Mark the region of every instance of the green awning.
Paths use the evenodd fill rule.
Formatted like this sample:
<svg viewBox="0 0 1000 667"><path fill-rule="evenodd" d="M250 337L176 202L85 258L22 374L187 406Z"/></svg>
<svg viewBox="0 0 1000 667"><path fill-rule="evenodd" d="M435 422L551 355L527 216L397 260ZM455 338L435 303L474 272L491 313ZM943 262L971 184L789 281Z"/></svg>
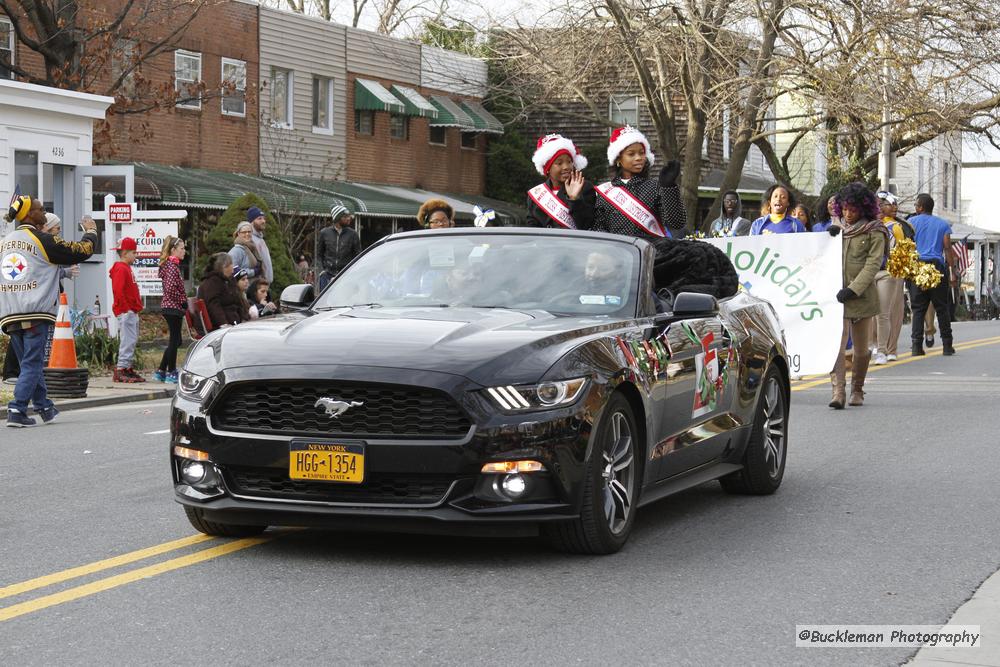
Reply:
<svg viewBox="0 0 1000 667"><path fill-rule="evenodd" d="M500 134L504 134L504 127L502 123L486 110L479 102L463 100L458 104L473 121L477 130L485 133Z"/></svg>
<svg viewBox="0 0 1000 667"><path fill-rule="evenodd" d="M281 183L297 188L306 189L323 195L328 203L325 213L329 213L330 208L336 203L341 203L358 216L379 216L415 218L419 205L408 199L398 197L382 191L375 186L368 186L342 181L330 181L298 176L275 176L270 178Z"/></svg>
<svg viewBox="0 0 1000 667"><path fill-rule="evenodd" d="M392 85L391 91L403 104L406 110L407 115L425 117L433 119L438 119L438 110L418 92L412 88L398 85Z"/></svg>
<svg viewBox="0 0 1000 667"><path fill-rule="evenodd" d="M432 95L430 99L431 104L438 110L438 116L437 120L430 123L430 127L456 127L466 131L475 131L476 127L475 123L469 115L464 111L450 98L443 96Z"/></svg>
<svg viewBox="0 0 1000 667"><path fill-rule="evenodd" d="M297 187L266 177L204 169L187 168L139 162L135 164L136 192L137 197L158 201L161 205L189 208L226 209L233 201L247 193L253 193L266 201L270 209L284 214L301 215L329 214L331 205L327 198L310 189Z"/></svg>
<svg viewBox="0 0 1000 667"><path fill-rule="evenodd" d="M383 111L401 114L405 112L404 105L386 89L380 84L374 81L363 79L355 79L355 95L354 108L360 110Z"/></svg>

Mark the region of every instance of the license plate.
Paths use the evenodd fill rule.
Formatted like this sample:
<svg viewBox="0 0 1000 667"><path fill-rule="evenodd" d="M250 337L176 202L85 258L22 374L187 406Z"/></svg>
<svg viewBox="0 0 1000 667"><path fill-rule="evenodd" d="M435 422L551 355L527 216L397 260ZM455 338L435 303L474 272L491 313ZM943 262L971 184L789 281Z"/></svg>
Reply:
<svg viewBox="0 0 1000 667"><path fill-rule="evenodd" d="M297 480L326 481L348 483L362 483L364 479L364 444L335 444L302 442L290 444L289 478Z"/></svg>

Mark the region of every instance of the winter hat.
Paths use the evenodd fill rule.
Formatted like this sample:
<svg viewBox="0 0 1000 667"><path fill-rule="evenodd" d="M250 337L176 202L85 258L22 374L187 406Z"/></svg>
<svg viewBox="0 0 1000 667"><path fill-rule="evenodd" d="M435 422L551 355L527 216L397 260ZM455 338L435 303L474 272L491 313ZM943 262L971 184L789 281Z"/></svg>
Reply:
<svg viewBox="0 0 1000 667"><path fill-rule="evenodd" d="M49 213L45 213L46 221L42 228L42 232L50 232L50 230L56 226L61 225L61 220L58 216L53 213Z"/></svg>
<svg viewBox="0 0 1000 667"><path fill-rule="evenodd" d="M337 203L330 209L330 214L334 222L337 222L342 216L350 214L350 211L342 204Z"/></svg>
<svg viewBox="0 0 1000 667"><path fill-rule="evenodd" d="M895 195L888 191L880 191L876 193L877 198L884 201L891 205L898 205L898 200Z"/></svg>
<svg viewBox="0 0 1000 667"><path fill-rule="evenodd" d="M573 159L574 167L578 170L583 170L589 163L572 141L558 134L550 134L539 138L532 160L539 174L546 177L549 169L554 161L561 155L568 155Z"/></svg>
<svg viewBox="0 0 1000 667"><path fill-rule="evenodd" d="M253 231L253 227L251 223L247 221L241 221L237 226L233 234L234 238L243 230L246 229Z"/></svg>
<svg viewBox="0 0 1000 667"><path fill-rule="evenodd" d="M118 247L114 249L117 251L126 251L130 250L135 251L137 248L137 243L135 239L131 237L123 237L120 242Z"/></svg>
<svg viewBox="0 0 1000 667"><path fill-rule="evenodd" d="M249 278L249 271L244 268L238 268L234 273L232 277L233 281L237 281L242 278L245 277Z"/></svg>
<svg viewBox="0 0 1000 667"><path fill-rule="evenodd" d="M18 187L10 202L8 214L5 216L8 221L13 221L20 222L24 220L31 208L31 199L29 196L20 194L20 190Z"/></svg>
<svg viewBox="0 0 1000 667"><path fill-rule="evenodd" d="M252 222L258 217L262 216L264 214L260 208L254 206L249 208L247 212L247 221Z"/></svg>
<svg viewBox="0 0 1000 667"><path fill-rule="evenodd" d="M655 157L647 139L640 131L628 125L613 130L611 136L607 154L609 166L614 166L616 161L622 152L629 146L636 143L642 144L645 148L647 159L647 163L651 166L654 162Z"/></svg>

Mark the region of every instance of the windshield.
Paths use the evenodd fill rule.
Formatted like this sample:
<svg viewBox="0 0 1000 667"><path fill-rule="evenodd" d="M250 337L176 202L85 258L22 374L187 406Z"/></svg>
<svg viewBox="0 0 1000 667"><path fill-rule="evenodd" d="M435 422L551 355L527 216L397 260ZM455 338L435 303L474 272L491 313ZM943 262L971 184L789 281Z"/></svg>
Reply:
<svg viewBox="0 0 1000 667"><path fill-rule="evenodd" d="M361 305L388 307L432 306L437 307L474 307L540 310L569 315L634 315L638 277L639 250L627 244L586 238L542 237L495 234L469 234L397 239L374 248L336 278L315 304L317 309Z"/></svg>

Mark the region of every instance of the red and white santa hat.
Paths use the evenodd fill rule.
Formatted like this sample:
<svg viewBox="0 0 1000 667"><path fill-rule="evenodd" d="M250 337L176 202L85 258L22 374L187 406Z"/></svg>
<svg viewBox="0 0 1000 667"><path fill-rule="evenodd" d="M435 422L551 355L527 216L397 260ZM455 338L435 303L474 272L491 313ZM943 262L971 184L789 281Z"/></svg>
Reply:
<svg viewBox="0 0 1000 667"><path fill-rule="evenodd" d="M546 177L553 161L561 155L569 155L573 160L576 170L583 170L588 164L586 157L582 155L574 143L569 139L557 134L549 134L539 138L532 160L539 174Z"/></svg>
<svg viewBox="0 0 1000 667"><path fill-rule="evenodd" d="M607 154L609 166L614 166L616 161L622 152L629 146L636 143L641 143L644 147L646 152L647 164L651 166L654 163L655 157L651 149L649 142L643 133L628 125L614 129L611 135Z"/></svg>

